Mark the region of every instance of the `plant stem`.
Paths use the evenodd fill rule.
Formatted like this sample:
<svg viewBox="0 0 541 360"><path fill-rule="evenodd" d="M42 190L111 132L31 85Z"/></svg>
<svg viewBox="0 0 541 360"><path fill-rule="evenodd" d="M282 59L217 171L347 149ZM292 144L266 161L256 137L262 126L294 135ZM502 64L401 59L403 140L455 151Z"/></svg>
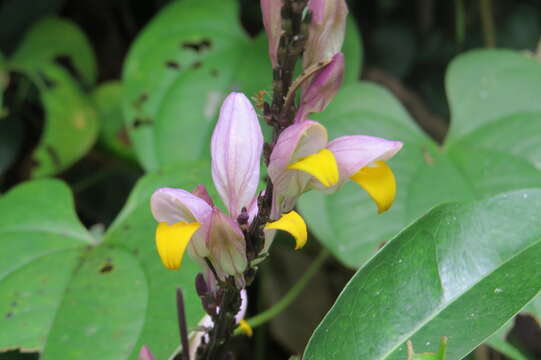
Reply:
<svg viewBox="0 0 541 360"><path fill-rule="evenodd" d="M457 45L458 50L462 49L464 43L465 37L465 12L463 0L455 0L455 34Z"/></svg>
<svg viewBox="0 0 541 360"><path fill-rule="evenodd" d="M480 0L480 9L481 21L483 30L483 34L485 46L490 48L495 47L495 33L493 16L492 5L492 0Z"/></svg>
<svg viewBox="0 0 541 360"><path fill-rule="evenodd" d="M269 321L275 317L288 307L299 295L325 262L330 256L330 252L326 249L322 249L316 258L310 265L299 281L289 290L287 294L269 309L253 317L246 320L251 327L254 328L263 324ZM235 334L240 334L243 332L239 329L236 329Z"/></svg>

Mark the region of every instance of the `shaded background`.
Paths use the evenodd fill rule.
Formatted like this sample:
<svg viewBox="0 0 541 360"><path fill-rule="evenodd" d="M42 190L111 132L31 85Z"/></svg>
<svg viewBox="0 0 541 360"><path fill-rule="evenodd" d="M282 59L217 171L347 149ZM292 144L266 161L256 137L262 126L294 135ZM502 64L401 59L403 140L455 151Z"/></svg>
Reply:
<svg viewBox="0 0 541 360"><path fill-rule="evenodd" d="M421 0L411 1L387 0L372 1L349 1L350 10L360 29L364 48L362 78L379 83L389 88L402 102L416 121L437 140L442 140L447 130L449 115L444 88L444 74L449 61L459 53L477 47L502 47L534 51L541 35L541 0L450 1ZM141 30L169 0L136 1L132 0L5 0L0 2L0 51L7 56L13 52L29 27L44 16L55 15L70 19L81 27L90 40L98 60L98 83L120 78L124 59L133 41ZM144 173L131 156L115 157L99 142L85 157L59 176L70 184L75 193L77 210L84 224L98 232L110 224L124 203L134 183ZM257 359L285 359L289 354L302 351L309 336L353 272L331 262L300 298L283 314L257 334L254 341L239 340L236 345L245 359L250 359L254 353ZM21 122L5 126L0 133L0 161L7 165L0 167L0 191L4 192L27 177L26 160L38 142L43 126L43 114L36 96L31 88L18 113L11 115L21 118ZM262 310L275 301L290 288L317 251L316 244L305 253L294 253L275 245L271 258L250 295ZM533 358L541 358L539 325L526 316L520 318L511 336L531 350ZM246 30L254 36L262 30L259 2L255 0L240 0L242 7L241 19ZM21 100L16 96L20 81L14 76L5 95L5 106ZM0 359L34 359L38 355L11 353L0 354ZM486 348L486 359L504 358Z"/></svg>

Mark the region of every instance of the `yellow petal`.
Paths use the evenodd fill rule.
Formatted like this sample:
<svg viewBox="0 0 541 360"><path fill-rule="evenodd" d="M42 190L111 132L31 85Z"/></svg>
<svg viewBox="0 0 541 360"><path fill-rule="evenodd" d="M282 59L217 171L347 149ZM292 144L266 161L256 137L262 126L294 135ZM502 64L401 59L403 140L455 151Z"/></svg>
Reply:
<svg viewBox="0 0 541 360"><path fill-rule="evenodd" d="M253 330L249 324L246 320L240 320L238 326L248 337L251 337L253 334Z"/></svg>
<svg viewBox="0 0 541 360"><path fill-rule="evenodd" d="M282 230L287 232L291 234L295 239L296 243L295 250L302 248L306 244L307 240L307 230L306 225L302 217L295 211L290 212L282 215L281 218L276 221L269 223L265 226L265 229L271 229Z"/></svg>
<svg viewBox="0 0 541 360"><path fill-rule="evenodd" d="M316 153L305 157L304 157L288 166L288 169L300 170L313 176L321 182L326 187L334 186L339 180L339 174L336 160L332 152L327 149L323 149Z"/></svg>
<svg viewBox="0 0 541 360"><path fill-rule="evenodd" d="M396 192L396 181L393 173L390 167L383 161L376 161L374 166L366 166L350 177L354 181L362 187L367 192L377 205L378 209L378 213L382 213L390 208L395 198Z"/></svg>
<svg viewBox="0 0 541 360"><path fill-rule="evenodd" d="M156 246L160 257L165 267L172 270L177 269L180 267L184 253L189 242L193 235L201 225L198 222L190 223L181 222L170 225L165 222L160 222L156 230Z"/></svg>

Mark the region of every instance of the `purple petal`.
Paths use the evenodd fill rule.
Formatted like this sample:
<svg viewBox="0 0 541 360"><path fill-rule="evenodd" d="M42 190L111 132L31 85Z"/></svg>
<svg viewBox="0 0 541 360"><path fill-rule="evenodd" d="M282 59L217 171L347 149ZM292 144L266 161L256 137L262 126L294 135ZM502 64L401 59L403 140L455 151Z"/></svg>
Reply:
<svg viewBox="0 0 541 360"><path fill-rule="evenodd" d="M309 114L316 112L322 112L334 97L340 88L343 79L344 67L344 57L342 53L337 53L329 64L315 74L309 85L303 92L301 98L301 103L294 122L298 122L306 120Z"/></svg>
<svg viewBox="0 0 541 360"><path fill-rule="evenodd" d="M312 12L312 21L309 31L309 36L303 58L303 68L305 69L310 66L317 63L331 58L340 51L344 39L346 23L346 18L348 11L345 0L311 0L308 6Z"/></svg>
<svg viewBox="0 0 541 360"><path fill-rule="evenodd" d="M203 223L207 221L211 213L212 209L205 201L189 192L182 189L166 188L160 188L154 192L151 198L151 210L154 217L158 222L165 222L172 224L182 221L187 223L198 222Z"/></svg>
<svg viewBox="0 0 541 360"><path fill-rule="evenodd" d="M269 47L269 55L273 68L277 66L277 51L282 31L281 9L283 5L282 0L260 0L264 27L267 34Z"/></svg>
<svg viewBox="0 0 541 360"><path fill-rule="evenodd" d="M259 180L260 160L263 144L263 137L256 113L252 105L246 96L240 93L232 93L225 99L220 112L220 116L215 128L211 142L212 164L212 174L215 185L223 201L233 218L237 217L243 207L248 207L256 192Z"/></svg>
<svg viewBox="0 0 541 360"><path fill-rule="evenodd" d="M339 168L341 181L345 180L365 166L375 161L381 160L386 161L395 155L402 147L402 142L389 140L377 137L363 135L342 136L330 142L327 148L332 151L337 161Z"/></svg>
<svg viewBox="0 0 541 360"><path fill-rule="evenodd" d="M153 360L155 359L152 353L147 345L143 345L140 351L138 359L141 360Z"/></svg>
<svg viewBox="0 0 541 360"><path fill-rule="evenodd" d="M327 144L327 131L322 125L315 121L307 120L290 126L283 131L278 139L271 155L268 169L268 173L274 186L272 216L274 221L282 212L286 212L292 209L297 198L305 191L310 179L310 175L302 172L286 168L292 163L303 157L313 154L324 148Z"/></svg>

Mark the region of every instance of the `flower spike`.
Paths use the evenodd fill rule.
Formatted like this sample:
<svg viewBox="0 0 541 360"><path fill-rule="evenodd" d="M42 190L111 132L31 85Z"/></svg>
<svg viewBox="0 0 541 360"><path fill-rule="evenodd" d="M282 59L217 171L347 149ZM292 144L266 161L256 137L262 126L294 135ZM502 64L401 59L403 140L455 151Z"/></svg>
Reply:
<svg viewBox="0 0 541 360"><path fill-rule="evenodd" d="M295 250L302 248L306 244L307 240L307 230L306 225L302 217L295 211L291 211L291 212L284 214L279 220L269 223L265 226L265 230L282 230L287 232L291 234L295 239L296 243Z"/></svg>

